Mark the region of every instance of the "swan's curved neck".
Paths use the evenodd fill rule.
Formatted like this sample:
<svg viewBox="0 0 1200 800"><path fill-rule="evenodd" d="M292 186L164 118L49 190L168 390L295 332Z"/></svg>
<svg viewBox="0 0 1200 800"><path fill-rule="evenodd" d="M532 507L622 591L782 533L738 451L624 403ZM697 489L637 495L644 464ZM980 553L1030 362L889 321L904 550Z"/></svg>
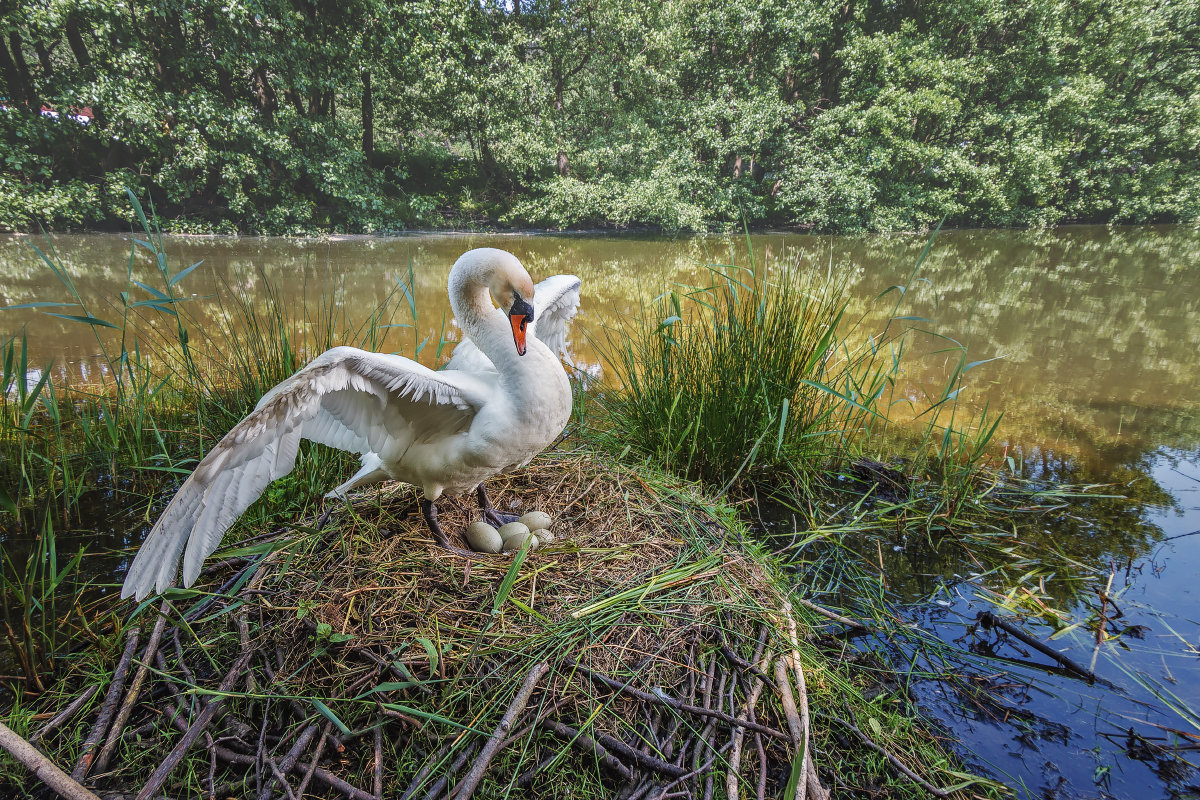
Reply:
<svg viewBox="0 0 1200 800"><path fill-rule="evenodd" d="M465 335L470 338L498 369L502 380L521 366L522 358L517 352L512 336L511 326L504 311L495 307L492 302L489 289L494 267L485 260L477 260L467 263L457 262L448 279L448 291L452 310Z"/></svg>

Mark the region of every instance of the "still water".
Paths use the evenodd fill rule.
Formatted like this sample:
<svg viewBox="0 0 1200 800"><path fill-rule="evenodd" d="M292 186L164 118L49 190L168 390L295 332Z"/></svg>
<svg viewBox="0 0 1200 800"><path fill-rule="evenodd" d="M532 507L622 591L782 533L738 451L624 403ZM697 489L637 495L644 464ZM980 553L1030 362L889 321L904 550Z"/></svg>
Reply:
<svg viewBox="0 0 1200 800"><path fill-rule="evenodd" d="M946 351L949 338L963 344L974 362L961 402L968 408L1004 411L996 451L1018 458L1033 475L1079 483L1105 483L1139 501L1096 503L1056 546L1075 558L1085 579L1074 581L1059 604L1080 621L1094 612L1100 590L1121 608L1123 635L1098 656L1095 670L1111 685L1091 687L1046 670L1043 657L969 628L976 611L990 609L986 579L971 579L969 565L933 563L899 547L885 557L890 586L908 623L947 644L973 678L975 694L942 682L916 682L910 689L946 728L971 763L1026 796L1200 797L1200 773L1191 767L1200 746L1200 534L1200 484L1200 230L1179 226L1127 228L1071 227L1049 232L954 231L938 235L899 311L921 319L900 392L919 405L924 393L937 394L959 354ZM165 244L174 271L203 262L178 284L198 332L209 331L217 348L234 297L258 305L273 290L287 307L327 297L352 321L361 321L390 293L398 309L382 349L413 353L432 366L447 358L458 332L449 316L444 282L453 260L471 246L499 246L516 254L536 278L569 271L583 278L583 301L571 341L574 364L601 381L606 369L596 343L662 292L710 282L705 263L733 263L770 271L787 264L823 271L835 267L851 284L851 314L865 336L892 307L896 293L877 299L889 286L905 282L927 241L920 236L857 238L759 235L747 240L483 234L337 239L173 238ZM96 341L88 327L34 310L0 311L0 333L28 332L33 363L48 364L58 382L93 382L105 377ZM126 290L132 238L118 235L63 235L52 240L92 315L118 320L117 293ZM66 290L37 257L27 236L0 237L0 306L69 299ZM1096 644L1081 630L1050 642L1087 665ZM143 341L153 344L174 320L143 310L135 324ZM133 279L161 288L162 282L143 250L134 255ZM416 319L397 284L411 282ZM1028 631L1045 640L1053 631L1029 625ZM130 302L151 296L133 285Z"/></svg>

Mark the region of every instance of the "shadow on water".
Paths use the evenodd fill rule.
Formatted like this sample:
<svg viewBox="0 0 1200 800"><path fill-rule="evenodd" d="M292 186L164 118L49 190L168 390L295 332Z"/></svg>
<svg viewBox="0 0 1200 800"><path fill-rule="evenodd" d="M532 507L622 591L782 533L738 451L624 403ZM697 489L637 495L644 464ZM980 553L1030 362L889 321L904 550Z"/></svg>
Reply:
<svg viewBox="0 0 1200 800"><path fill-rule="evenodd" d="M852 611L869 609L862 597L882 598L899 621L886 633L846 640L851 650L886 654L899 687L947 730L967 761L1031 797L1200 797L1200 718L1200 580L1200 482L1200 325L1200 295L1195 291L1200 231L1178 226L1132 228L1079 227L1046 232L959 231L942 234L924 266L909 309L931 332L965 342L973 359L1000 358L974 371L963 403L1005 411L997 445L1028 480L1106 486L1041 514L1017 515L1007 532L1028 561L991 564L945 538L864 536L808 546L798 578L809 596ZM204 298L235 292L257 304L267 286L279 286L284 302L298 302L305 288L335 276L339 308L370 308L413 263L420 324L390 346L399 349L440 334L447 272L455 257L470 246L498 246L514 251L538 278L565 271L581 275L586 286L578 326L582 332L620 324L666 287L698 283L706 260L748 263L744 240L472 235L329 241L215 238L169 240L174 263L206 262L187 282L198 326L214 327L222 309ZM852 315L870 321L876 296L899 278L924 245L924 237L841 238L767 235L751 237L757 262L769 269L783 255L820 270L832 263L851 270ZM56 532L60 555L87 547L80 576L96 598L115 591L131 550L148 528L147 490L132 494L110 483L89 491L80 514ZM54 380L74 384L94 378L97 362L90 331L44 314L3 312L0 330L7 335L25 327L38 364L54 359ZM129 256L129 236L60 236L54 244L98 309L111 294ZM58 299L24 237L0 237L0 306ZM1103 681L1089 686L1011 637L975 625L980 611L993 611L1094 670ZM925 353L908 368L898 394L916 406L944 380L948 360L930 335ZM597 378L606 369L585 334L574 336L575 363ZM0 547L19 563L34 545L25 533L6 529L0 513ZM865 566L865 582L833 595L834 577ZM0 649L0 674L15 671L8 652ZM776 532L793 530L786 516L768 521Z"/></svg>
<svg viewBox="0 0 1200 800"><path fill-rule="evenodd" d="M1004 782L1024 797L1200 797L1200 589L1194 566L1200 562L1200 450L1192 440L1187 449L1158 448L1097 474L1076 458L1039 457L1030 470L1039 481L1105 485L1126 496L1087 499L1013 523L1019 546L1031 552L1063 552L1067 560L1051 559L1060 569L1024 583L1012 579L1001 558L989 563L985 549L971 550L936 542L866 535L808 548L799 567L799 582L815 588L832 583L830 573L844 568L847 548L857 554L856 562L883 566L872 573L898 623L887 630L847 639L848 647L885 655L909 697L944 728L966 762ZM1092 685L1007 633L978 624L982 612L992 612L1096 674ZM862 598L844 594L824 598L829 604L866 611Z"/></svg>

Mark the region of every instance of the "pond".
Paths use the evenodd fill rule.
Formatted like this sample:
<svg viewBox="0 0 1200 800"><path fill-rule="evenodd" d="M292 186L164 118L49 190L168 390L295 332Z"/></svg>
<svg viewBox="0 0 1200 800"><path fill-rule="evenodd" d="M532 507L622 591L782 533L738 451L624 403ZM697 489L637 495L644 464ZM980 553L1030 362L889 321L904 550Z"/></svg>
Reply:
<svg viewBox="0 0 1200 800"><path fill-rule="evenodd" d="M966 408L1004 411L995 452L1018 460L1035 476L1081 484L1100 483L1137 500L1092 503L1086 518L1061 527L1047 521L1055 545L1078 563L1081 581L1064 580L1059 605L1081 621L1106 602L1119 609L1120 636L1099 649L1094 669L1104 682L1090 686L1046 668L1046 658L971 627L977 611L993 609L986 577L976 577L970 564L949 563L898 547L880 555L893 597L906 621L943 649L915 644L902 655L929 672L968 674L968 689L948 681L914 680L909 689L943 726L972 765L1028 796L1176 797L1200 795L1200 775L1190 767L1200 743L1200 609L1196 604L1200 519L1200 230L1181 226L1114 228L1080 226L1045 232L953 231L939 234L904 300L903 313L919 318L918 357L908 361L901 396L937 395L959 354L946 351L947 336L965 345L974 367L961 399ZM406 298L383 347L409 354L421 343L420 360L433 365L446 358L458 333L449 317L444 282L453 259L470 247L497 245L516 254L536 278L569 271L583 278L583 301L571 344L574 363L593 377L602 378L604 329L619 325L664 291L708 282L706 263L732 263L772 270L787 262L824 272L834 264L850 283L852 315L866 330L893 306L894 294L877 299L891 284L904 283L926 244L926 236L820 237L787 234L676 239L628 236L460 234L321 240L195 237L166 239L173 270L202 261L179 285L200 328L217 332L234 296L258 304L270 289L287 306L333 297L335 309L358 321L411 274L417 318L410 317ZM97 381L105 367L88 327L31 309L0 313L0 332L28 331L32 364L49 364L56 381ZM124 287L132 237L117 235L60 235L51 240L93 315L120 316L111 303ZM0 237L0 306L68 299L66 290L32 252L33 237ZM1081 628L1051 640L1053 647L1088 665L1097 644ZM142 528L117 520L104 544L121 547L139 539ZM135 280L161 285L149 260L139 251L133 269ZM137 324L148 341L171 320L147 313ZM1027 630L1045 641L1053 631L1030 625Z"/></svg>

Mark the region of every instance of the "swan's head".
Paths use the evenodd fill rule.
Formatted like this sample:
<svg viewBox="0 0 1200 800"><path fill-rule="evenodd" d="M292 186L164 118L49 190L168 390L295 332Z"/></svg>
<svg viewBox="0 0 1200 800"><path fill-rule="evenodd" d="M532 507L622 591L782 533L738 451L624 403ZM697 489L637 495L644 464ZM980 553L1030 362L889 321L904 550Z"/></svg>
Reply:
<svg viewBox="0 0 1200 800"><path fill-rule="evenodd" d="M494 248L477 248L464 253L456 262L450 273L449 290L453 304L456 298L470 294L470 285L486 285L493 300L508 317L512 330L514 342L519 355L525 355L526 349L527 327L534 321L534 310L532 304L535 289L531 277L515 256L505 251Z"/></svg>
<svg viewBox="0 0 1200 800"><path fill-rule="evenodd" d="M505 251L492 248L481 248L470 253L477 253L490 264L491 270L489 290L495 302L507 315L512 329L514 341L518 354L523 356L526 351L527 326L534 321L533 299L535 289L531 277L515 256Z"/></svg>

